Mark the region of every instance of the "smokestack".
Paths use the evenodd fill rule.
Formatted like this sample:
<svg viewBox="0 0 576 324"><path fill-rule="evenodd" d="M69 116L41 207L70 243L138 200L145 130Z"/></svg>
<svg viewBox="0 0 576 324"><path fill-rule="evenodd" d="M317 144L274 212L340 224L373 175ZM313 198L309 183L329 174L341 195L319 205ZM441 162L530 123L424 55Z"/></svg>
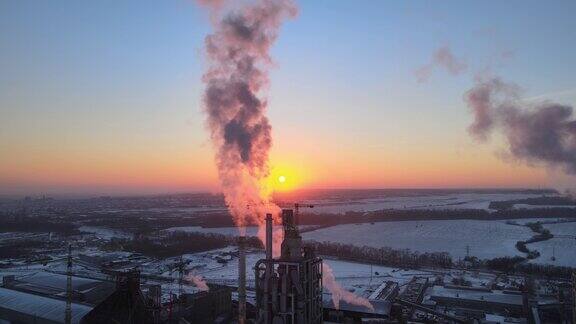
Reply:
<svg viewBox="0 0 576 324"><path fill-rule="evenodd" d="M271 260L273 255L273 253L272 248L273 250L272 233L273 233L272 216L271 214L266 214L266 259Z"/></svg>
<svg viewBox="0 0 576 324"><path fill-rule="evenodd" d="M238 239L239 253L239 267L238 290L238 316L239 314L238 323L241 324L246 324L246 266L245 243L245 237L241 235Z"/></svg>
<svg viewBox="0 0 576 324"><path fill-rule="evenodd" d="M266 324L270 323L269 296L272 277L271 271L273 254L273 231L272 214L266 214L266 260L268 261L266 264L264 288L265 292L264 301L264 306L265 322Z"/></svg>

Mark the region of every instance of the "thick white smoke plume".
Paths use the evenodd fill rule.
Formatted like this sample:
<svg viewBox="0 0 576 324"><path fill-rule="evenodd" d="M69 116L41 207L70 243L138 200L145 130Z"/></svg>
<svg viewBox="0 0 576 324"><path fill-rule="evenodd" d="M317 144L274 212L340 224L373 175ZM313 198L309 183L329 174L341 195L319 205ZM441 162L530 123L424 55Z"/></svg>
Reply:
<svg viewBox="0 0 576 324"><path fill-rule="evenodd" d="M204 291L208 291L209 289L209 287L203 277L199 275L189 274L186 276L186 280L193 283L199 290Z"/></svg>
<svg viewBox="0 0 576 324"><path fill-rule="evenodd" d="M271 126L265 114L268 105L262 90L269 84L268 71L272 61L269 54L270 49L277 37L282 21L296 15L296 8L290 0L258 0L247 2L234 2L222 0L200 0L200 4L210 9L214 32L205 38L205 49L209 68L202 77L206 87L203 100L212 142L216 151L216 162L222 188L227 204L241 235L245 235L245 225L256 224L260 226L259 236L264 242L264 217L267 212L272 213L278 223L279 208L269 202L270 193L263 183L269 172L268 159L272 143Z"/></svg>
<svg viewBox="0 0 576 324"><path fill-rule="evenodd" d="M508 145L507 155L532 165L541 164L554 168L559 168L568 174L576 174L576 121L573 114L573 107L546 101L537 103L527 103L520 100L518 94L519 88L513 84L507 83L497 78L492 78L486 80L478 79L476 85L466 93L465 99L474 116L474 121L469 128L470 134L480 141L486 141L491 133L498 131L503 135Z"/></svg>
<svg viewBox="0 0 576 324"><path fill-rule="evenodd" d="M323 262L322 266L323 272L322 284L331 294L333 303L335 308L339 310L339 305L341 300L354 305L363 306L371 310L375 310L374 309L373 305L365 298L358 296L351 292L343 288L336 280L332 269L327 263Z"/></svg>

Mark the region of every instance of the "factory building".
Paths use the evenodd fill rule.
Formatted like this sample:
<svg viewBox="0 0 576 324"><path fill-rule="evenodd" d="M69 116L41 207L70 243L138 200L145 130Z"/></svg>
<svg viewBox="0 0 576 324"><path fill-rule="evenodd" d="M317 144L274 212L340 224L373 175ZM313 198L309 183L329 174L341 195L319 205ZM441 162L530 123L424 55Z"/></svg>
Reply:
<svg viewBox="0 0 576 324"><path fill-rule="evenodd" d="M13 275L3 276L3 287L28 293L56 298L65 299L67 291L67 275L47 272L39 272L27 276L16 279ZM98 304L114 291L114 283L110 282L74 276L72 278L72 301L93 305Z"/></svg>
<svg viewBox="0 0 576 324"><path fill-rule="evenodd" d="M116 290L82 318L81 324L97 324L114 323L137 324L151 324L156 322L154 310L155 306L152 299L144 295L140 289L140 273L137 271L128 271L117 276L116 285Z"/></svg>
<svg viewBox="0 0 576 324"><path fill-rule="evenodd" d="M483 312L504 313L513 316L521 317L524 313L524 307L523 296L520 294L502 291L492 291L484 289L443 287L441 286L433 286L430 291L430 300L434 302L437 306L454 307L475 310L479 310Z"/></svg>
<svg viewBox="0 0 576 324"><path fill-rule="evenodd" d="M266 258L258 261L255 266L256 290L256 307L258 311L256 322L261 323L289 324L300 323L322 323L323 317L322 294L322 260L315 255L313 250L302 247L302 239L298 230L294 213L292 209L284 209L282 213L282 223L284 231L284 239L281 245L281 252L279 258L273 258L272 243L272 215L266 215Z"/></svg>
<svg viewBox="0 0 576 324"><path fill-rule="evenodd" d="M62 299L58 299L37 295L15 290L4 288L0 288L0 319L10 323L58 324L64 323L65 317L66 301ZM93 308L89 306L72 302L71 306L72 314L71 323L76 324L80 323L81 318Z"/></svg>
<svg viewBox="0 0 576 324"><path fill-rule="evenodd" d="M323 320L334 323L351 323L361 322L364 320L376 320L374 319L386 320L390 319L390 315L392 306L392 302L384 300L369 300L374 309L372 310L368 309L364 306L350 304L344 301L340 301L338 308L335 308L331 299L329 298L324 300L323 307Z"/></svg>
<svg viewBox="0 0 576 324"><path fill-rule="evenodd" d="M224 323L230 319L232 315L232 306L231 289L226 286L209 284L209 291L203 291L193 294L185 294L181 296L180 305L180 309L176 317L181 318L191 323L205 324L214 323Z"/></svg>

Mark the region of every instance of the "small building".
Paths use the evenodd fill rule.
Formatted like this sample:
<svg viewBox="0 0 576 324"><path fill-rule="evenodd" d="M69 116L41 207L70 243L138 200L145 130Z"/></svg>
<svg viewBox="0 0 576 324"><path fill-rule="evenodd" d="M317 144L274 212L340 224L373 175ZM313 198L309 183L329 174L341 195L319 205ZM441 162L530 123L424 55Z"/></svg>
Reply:
<svg viewBox="0 0 576 324"><path fill-rule="evenodd" d="M381 319L385 320L390 319L390 315L392 306L392 302L381 300L369 300L373 307L373 309L369 309L363 306L355 305L348 303L344 301L340 301L338 308L335 307L331 298L323 298L323 317L324 321L339 323L347 323L351 321L355 322L360 321L363 319Z"/></svg>
<svg viewBox="0 0 576 324"><path fill-rule="evenodd" d="M369 299L392 301L396 300L395 299L399 293L399 283L392 281L385 281L372 293Z"/></svg>
<svg viewBox="0 0 576 324"><path fill-rule="evenodd" d="M178 315L191 323L213 323L224 320L229 319L232 314L232 306L231 289L225 286L209 284L209 291L202 291L192 294L185 294L182 296L181 305L182 308Z"/></svg>
<svg viewBox="0 0 576 324"><path fill-rule="evenodd" d="M104 324L113 323L136 324L151 324L155 322L154 305L144 295L140 289L139 271L129 271L127 272L118 274L116 284L116 290L82 318L81 324Z"/></svg>
<svg viewBox="0 0 576 324"><path fill-rule="evenodd" d="M456 289L439 286L434 286L429 290L430 300L435 301L437 306L457 307L462 308L478 310L482 310L487 312L505 314L509 316L517 316L521 317L523 314L523 299L522 295L516 294L506 293L502 291L487 291L484 289Z"/></svg>

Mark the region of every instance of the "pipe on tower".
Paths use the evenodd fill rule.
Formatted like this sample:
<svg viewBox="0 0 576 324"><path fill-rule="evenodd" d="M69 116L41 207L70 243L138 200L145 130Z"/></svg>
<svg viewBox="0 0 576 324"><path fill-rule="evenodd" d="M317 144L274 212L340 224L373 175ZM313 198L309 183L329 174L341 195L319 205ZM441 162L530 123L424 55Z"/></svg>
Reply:
<svg viewBox="0 0 576 324"><path fill-rule="evenodd" d="M239 267L238 290L238 324L246 324L246 266L245 243L245 237L241 235L238 239L239 253Z"/></svg>
<svg viewBox="0 0 576 324"><path fill-rule="evenodd" d="M273 229L272 220L272 214L266 214L266 259L271 260L273 256L273 244L272 242L273 238L272 234Z"/></svg>
<svg viewBox="0 0 576 324"><path fill-rule="evenodd" d="M271 267L273 266L272 260L273 256L273 238L272 234L273 229L272 216L271 214L266 214L266 258L267 262L266 263L264 289L264 312L265 316L264 323L269 324L271 321L270 306L270 302L269 298L270 294L270 290L272 283L272 271Z"/></svg>

